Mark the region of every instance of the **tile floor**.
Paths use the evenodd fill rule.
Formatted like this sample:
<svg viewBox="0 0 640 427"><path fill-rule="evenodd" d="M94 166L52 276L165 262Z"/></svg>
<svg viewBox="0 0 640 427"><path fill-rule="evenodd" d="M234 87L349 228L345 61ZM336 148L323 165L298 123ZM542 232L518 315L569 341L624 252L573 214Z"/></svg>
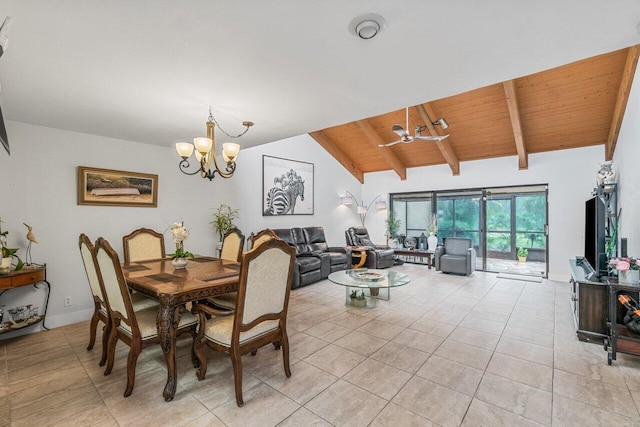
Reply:
<svg viewBox="0 0 640 427"><path fill-rule="evenodd" d="M549 426L640 425L640 358L620 355L614 366L608 366L603 346L577 341L570 311L568 283L545 281L541 284L497 279L495 274L477 272L471 277L447 276L421 266L407 264L395 268L412 276L412 284L393 290L391 301L380 301L375 310L357 310L344 307L344 289L325 281L292 291L289 320L293 377L287 379L283 372L281 353L267 346L255 357L244 357L244 408L235 405L231 365L227 355L208 353L209 367L206 380L198 382L190 362L190 337L178 342L179 385L175 400L167 404L160 396L167 376L159 346L146 349L138 360L136 383L132 396L124 399L126 346L119 344L114 372L106 378L98 365L99 347L87 352L88 321L0 342L0 425L185 426L342 426L453 426L544 425Z"/></svg>

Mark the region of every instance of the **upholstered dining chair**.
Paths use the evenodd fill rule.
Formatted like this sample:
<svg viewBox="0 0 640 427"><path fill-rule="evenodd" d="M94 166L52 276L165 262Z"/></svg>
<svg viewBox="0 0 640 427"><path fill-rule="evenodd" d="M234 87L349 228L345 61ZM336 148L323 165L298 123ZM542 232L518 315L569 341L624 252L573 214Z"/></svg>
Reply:
<svg viewBox="0 0 640 427"><path fill-rule="evenodd" d="M241 258L244 245L245 237L240 230L234 227L225 234L223 239L221 252L220 257L222 259L239 262Z"/></svg>
<svg viewBox="0 0 640 427"><path fill-rule="evenodd" d="M116 344L120 340L130 347L127 359L127 383L123 397L129 397L134 387L137 358L144 347L159 342L157 331L156 318L158 314L158 309L154 307L134 311L131 299L118 256L109 243L103 238L99 238L95 245L95 258L97 262L97 272L105 292L110 321L110 329L107 347L107 365L104 375L110 374L114 364ZM176 336L187 331L195 338L196 334L197 318L189 312L184 312L176 329Z"/></svg>
<svg viewBox="0 0 640 427"><path fill-rule="evenodd" d="M102 355L98 366L102 366L106 363L107 355L107 343L109 331L109 319L104 296L104 291L98 278L94 253L94 246L88 237L84 233L79 236L79 247L84 266L85 271L93 298L94 302L94 312L91 319L90 326L90 335L89 344L87 348L88 351L93 349L95 342L98 323L100 321L104 322L102 341Z"/></svg>
<svg viewBox="0 0 640 427"><path fill-rule="evenodd" d="M90 326L90 338L87 350L89 351L93 349L95 342L98 322L104 322L102 341L102 355L98 366L102 366L106 363L107 355L107 343L110 325L104 290L98 277L95 256L95 250L93 244L86 234L82 233L79 237L79 247L86 274L94 302L94 312L91 319ZM158 301L138 293L132 295L132 304L135 312L149 307L158 307Z"/></svg>
<svg viewBox="0 0 640 427"><path fill-rule="evenodd" d="M163 235L151 229L145 228L140 228L123 237L124 259L125 262L133 262L164 258L166 255Z"/></svg>
<svg viewBox="0 0 640 427"><path fill-rule="evenodd" d="M218 296L212 297L208 300L214 307L226 310L235 310L237 297L237 292L230 292ZM249 240L251 245L251 249L258 247L261 244L269 240L278 238L276 234L270 229L264 229L254 235L253 233L250 235Z"/></svg>
<svg viewBox="0 0 640 427"><path fill-rule="evenodd" d="M238 406L243 406L242 387L242 355L249 353L254 354L260 347L273 343L279 343L283 353L283 363L286 376L291 377L289 358L289 345L286 327L286 321L295 255L295 249L278 239L271 239L243 255L238 288L238 304L235 311L226 316L220 316L218 312L203 304L195 304L193 311L199 315L198 335L194 343L195 354L198 360L197 376L200 381L205 378L207 367L204 344L214 350L229 353L234 373L236 402ZM207 314L214 315L207 321Z"/></svg>
<svg viewBox="0 0 640 427"><path fill-rule="evenodd" d="M253 232L249 238L249 242L250 246L249 249L253 249L257 247L261 244L267 241L279 237L270 229L264 229L255 234Z"/></svg>

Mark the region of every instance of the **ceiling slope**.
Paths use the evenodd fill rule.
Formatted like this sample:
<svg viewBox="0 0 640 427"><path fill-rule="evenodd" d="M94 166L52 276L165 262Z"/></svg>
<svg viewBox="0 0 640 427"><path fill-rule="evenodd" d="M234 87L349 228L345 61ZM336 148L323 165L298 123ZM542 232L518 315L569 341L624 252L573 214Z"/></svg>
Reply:
<svg viewBox="0 0 640 427"><path fill-rule="evenodd" d="M598 145L604 145L606 159L612 158L638 60L639 49L637 45L548 70L437 100L433 100L409 107L409 131L412 135L416 126L425 126L431 136L449 134L448 138L440 142L422 141L383 147L377 145L397 140L397 135L391 130L393 123L405 126L404 109L324 129L310 134L362 182L362 173L394 170L401 179L406 179L406 168L444 164L448 164L454 176L460 173L460 162L507 156L517 156L519 169L528 169L528 154ZM431 123L443 116L450 126L445 130Z"/></svg>

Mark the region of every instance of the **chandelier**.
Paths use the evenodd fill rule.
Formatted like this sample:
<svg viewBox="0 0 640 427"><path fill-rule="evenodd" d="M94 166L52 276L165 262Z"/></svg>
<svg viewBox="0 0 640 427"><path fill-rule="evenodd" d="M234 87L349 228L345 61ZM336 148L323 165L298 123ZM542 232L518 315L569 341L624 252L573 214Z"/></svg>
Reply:
<svg viewBox="0 0 640 427"><path fill-rule="evenodd" d="M179 163L180 170L185 174L190 175L194 175L200 172L201 176L210 180L214 178L216 173L225 178L230 178L234 174L236 167L236 161L240 147L238 143L226 143L222 144L222 158L225 163L224 170L221 169L218 162L214 131L216 126L229 138L238 138L245 134L254 123L249 121L244 121L245 130L239 134L233 135L226 132L213 117L211 107L209 110L209 116L206 125L207 130L206 137L200 137L194 138L193 143L181 142L176 143L176 150L178 154L182 159ZM200 167L192 172L187 171L190 166L189 159L194 152L196 159ZM212 159L214 168L215 169L211 169Z"/></svg>

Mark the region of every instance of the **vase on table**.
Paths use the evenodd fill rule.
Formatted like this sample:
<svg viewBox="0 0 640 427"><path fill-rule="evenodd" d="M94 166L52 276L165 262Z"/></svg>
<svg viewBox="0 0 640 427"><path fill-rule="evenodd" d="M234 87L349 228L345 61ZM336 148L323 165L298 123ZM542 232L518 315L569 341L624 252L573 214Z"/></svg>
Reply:
<svg viewBox="0 0 640 427"><path fill-rule="evenodd" d="M619 283L636 284L640 283L640 270L628 270L626 271L620 271L619 274Z"/></svg>
<svg viewBox="0 0 640 427"><path fill-rule="evenodd" d="M171 262L174 268L177 269L183 269L187 266L188 261L186 257L175 257L177 258L173 258Z"/></svg>
<svg viewBox="0 0 640 427"><path fill-rule="evenodd" d="M433 232L430 232L429 235L428 239L427 237L428 250L431 251L435 251L437 246L438 240L438 239Z"/></svg>

